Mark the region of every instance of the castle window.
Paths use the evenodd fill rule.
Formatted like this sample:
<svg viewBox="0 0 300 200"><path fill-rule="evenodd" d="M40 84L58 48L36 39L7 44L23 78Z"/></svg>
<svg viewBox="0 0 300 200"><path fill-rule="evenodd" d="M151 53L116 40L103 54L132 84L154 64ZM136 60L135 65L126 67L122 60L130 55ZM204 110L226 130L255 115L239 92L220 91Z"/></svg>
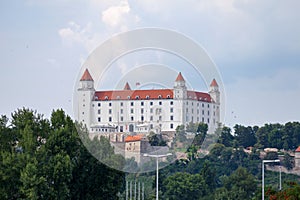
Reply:
<svg viewBox="0 0 300 200"><path fill-rule="evenodd" d="M150 102L150 106L154 105L153 104L153 102Z"/></svg>
<svg viewBox="0 0 300 200"><path fill-rule="evenodd" d="M150 129L153 129L153 124L150 124Z"/></svg>
<svg viewBox="0 0 300 200"><path fill-rule="evenodd" d="M215 116L215 110L213 113L213 116Z"/></svg>
<svg viewBox="0 0 300 200"><path fill-rule="evenodd" d="M208 110L207 114L209 115L210 114Z"/></svg>
<svg viewBox="0 0 300 200"><path fill-rule="evenodd" d="M170 95L167 95L167 99L170 99Z"/></svg>
<svg viewBox="0 0 300 200"><path fill-rule="evenodd" d="M112 120L112 117L109 117L109 122L113 121Z"/></svg>
<svg viewBox="0 0 300 200"><path fill-rule="evenodd" d="M144 106L144 102L141 102L141 106Z"/></svg>
<svg viewBox="0 0 300 200"><path fill-rule="evenodd" d="M173 105L173 101L170 101L170 105Z"/></svg>
<svg viewBox="0 0 300 200"><path fill-rule="evenodd" d="M81 113L84 115L84 112Z"/></svg>
<svg viewBox="0 0 300 200"><path fill-rule="evenodd" d="M85 107L85 104L83 104L83 107Z"/></svg>
<svg viewBox="0 0 300 200"><path fill-rule="evenodd" d="M120 109L120 113L123 114L123 109Z"/></svg>
<svg viewBox="0 0 300 200"><path fill-rule="evenodd" d="M202 107L204 107L204 104L202 102Z"/></svg>
<svg viewBox="0 0 300 200"><path fill-rule="evenodd" d="M170 108L170 113L173 113L173 108Z"/></svg>
<svg viewBox="0 0 300 200"><path fill-rule="evenodd" d="M162 105L162 102L160 100L159 105Z"/></svg>
<svg viewBox="0 0 300 200"><path fill-rule="evenodd" d="M173 129L173 124L170 124L170 128Z"/></svg>
<svg viewBox="0 0 300 200"><path fill-rule="evenodd" d="M134 106L134 102L131 102L131 106Z"/></svg>
<svg viewBox="0 0 300 200"><path fill-rule="evenodd" d="M192 114L194 113L193 110L194 109L191 110Z"/></svg>
<svg viewBox="0 0 300 200"><path fill-rule="evenodd" d="M108 96L105 96L105 100L108 100Z"/></svg>
<svg viewBox="0 0 300 200"><path fill-rule="evenodd" d="M98 117L98 122L101 122L101 117Z"/></svg>
<svg viewBox="0 0 300 200"><path fill-rule="evenodd" d="M137 99L139 99L139 96L134 97Z"/></svg>
<svg viewBox="0 0 300 200"><path fill-rule="evenodd" d="M150 113L153 113L153 109L151 107L150 109Z"/></svg>
<svg viewBox="0 0 300 200"><path fill-rule="evenodd" d="M117 99L120 99L120 96L117 96Z"/></svg>
<svg viewBox="0 0 300 200"><path fill-rule="evenodd" d="M204 110L202 110L202 115L204 115Z"/></svg>
<svg viewBox="0 0 300 200"><path fill-rule="evenodd" d="M127 96L127 99L130 99L130 96Z"/></svg>
<svg viewBox="0 0 300 200"><path fill-rule="evenodd" d="M95 100L98 100L98 96L95 96Z"/></svg>
<svg viewBox="0 0 300 200"><path fill-rule="evenodd" d="M112 114L112 109L109 109L109 114Z"/></svg>
<svg viewBox="0 0 300 200"><path fill-rule="evenodd" d="M208 107L209 109L209 104L207 105Z"/></svg>
<svg viewBox="0 0 300 200"><path fill-rule="evenodd" d="M120 102L120 106L123 106L123 102Z"/></svg>
<svg viewBox="0 0 300 200"><path fill-rule="evenodd" d="M101 110L99 108L98 110L98 114L101 114Z"/></svg>
<svg viewBox="0 0 300 200"><path fill-rule="evenodd" d="M141 116L141 121L144 121L144 116Z"/></svg>
<svg viewBox="0 0 300 200"><path fill-rule="evenodd" d="M158 95L158 98L161 99L163 97L160 95Z"/></svg>
<svg viewBox="0 0 300 200"><path fill-rule="evenodd" d="M210 123L210 121L208 117L207 119L207 123Z"/></svg>
<svg viewBox="0 0 300 200"><path fill-rule="evenodd" d="M144 113L144 109L142 107L141 109L141 113L143 114Z"/></svg>
<svg viewBox="0 0 300 200"><path fill-rule="evenodd" d="M98 107L102 106L101 105L101 103L98 103Z"/></svg>
<svg viewBox="0 0 300 200"><path fill-rule="evenodd" d="M134 109L132 109L130 111L132 115L134 113Z"/></svg>
<svg viewBox="0 0 300 200"><path fill-rule="evenodd" d="M120 121L123 121L123 116L121 116L120 119Z"/></svg>
<svg viewBox="0 0 300 200"><path fill-rule="evenodd" d="M172 116L170 116L170 120L173 121L174 117Z"/></svg>
<svg viewBox="0 0 300 200"><path fill-rule="evenodd" d="M113 104L110 102L109 105L110 106Z"/></svg>
<svg viewBox="0 0 300 200"><path fill-rule="evenodd" d="M162 119L162 116L159 116L159 121L163 120Z"/></svg>
<svg viewBox="0 0 300 200"><path fill-rule="evenodd" d="M150 116L150 121L153 121L153 116Z"/></svg>
<svg viewBox="0 0 300 200"><path fill-rule="evenodd" d="M202 100L202 97L200 97L199 100Z"/></svg>
<svg viewBox="0 0 300 200"><path fill-rule="evenodd" d="M148 94L146 97L146 99L149 99L150 98Z"/></svg>
<svg viewBox="0 0 300 200"><path fill-rule="evenodd" d="M131 117L131 121L134 121L134 117L132 115Z"/></svg>
<svg viewBox="0 0 300 200"><path fill-rule="evenodd" d="M202 121L204 124L204 117L202 117Z"/></svg>

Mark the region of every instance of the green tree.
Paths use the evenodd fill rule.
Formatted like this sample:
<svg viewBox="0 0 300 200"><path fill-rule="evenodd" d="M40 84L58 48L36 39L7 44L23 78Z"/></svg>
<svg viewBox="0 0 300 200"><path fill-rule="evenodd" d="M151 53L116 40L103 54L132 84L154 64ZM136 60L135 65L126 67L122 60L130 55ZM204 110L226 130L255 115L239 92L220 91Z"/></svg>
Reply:
<svg viewBox="0 0 300 200"><path fill-rule="evenodd" d="M245 127L241 125L235 125L234 128L234 136L237 142L238 146L248 147L250 146L254 146L256 142L256 139L254 130L250 126L246 127Z"/></svg>
<svg viewBox="0 0 300 200"><path fill-rule="evenodd" d="M216 191L216 198L214 199L226 199L230 200L241 199L251 199L254 195L257 186L256 185L255 178L253 175L249 174L245 168L239 167L237 170L232 173L229 177L225 176L222 181L224 186Z"/></svg>
<svg viewBox="0 0 300 200"><path fill-rule="evenodd" d="M231 133L231 129L228 127L223 127L221 131L221 134L218 140L218 143L220 143L226 146L227 147L232 147L233 145L234 136Z"/></svg>
<svg viewBox="0 0 300 200"><path fill-rule="evenodd" d="M191 175L193 174L177 172L173 175L169 176L164 182L164 186L166 190L164 196L165 199L176 200L182 200L199 199L203 196L207 194L207 186L203 177L199 174Z"/></svg>

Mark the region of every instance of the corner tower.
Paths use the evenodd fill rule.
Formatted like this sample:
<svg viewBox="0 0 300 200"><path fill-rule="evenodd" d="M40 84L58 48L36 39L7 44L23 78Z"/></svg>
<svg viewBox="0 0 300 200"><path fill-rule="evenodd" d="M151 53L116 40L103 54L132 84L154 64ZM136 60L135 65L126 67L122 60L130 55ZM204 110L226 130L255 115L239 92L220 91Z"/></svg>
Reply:
<svg viewBox="0 0 300 200"><path fill-rule="evenodd" d="M94 81L88 70L89 69L86 69L83 74L80 80L80 86L78 89L78 122L81 123L82 123L87 126L88 130L90 128L92 120L91 116L92 110L92 103L94 96L95 92L94 85Z"/></svg>
<svg viewBox="0 0 300 200"><path fill-rule="evenodd" d="M186 89L185 81L181 73L180 71L175 81L174 90L174 95L173 93L174 99L186 99L187 97L187 87Z"/></svg>
<svg viewBox="0 0 300 200"><path fill-rule="evenodd" d="M210 85L210 89L209 93L212 98L215 102L215 103L219 105L220 103L220 94L219 87L215 79L213 79Z"/></svg>

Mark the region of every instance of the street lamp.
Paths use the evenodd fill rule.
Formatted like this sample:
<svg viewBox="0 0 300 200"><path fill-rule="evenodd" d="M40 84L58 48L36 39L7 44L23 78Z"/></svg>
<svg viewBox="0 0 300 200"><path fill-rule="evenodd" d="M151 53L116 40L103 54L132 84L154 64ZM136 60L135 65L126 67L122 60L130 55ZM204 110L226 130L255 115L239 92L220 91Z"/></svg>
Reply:
<svg viewBox="0 0 300 200"><path fill-rule="evenodd" d="M149 157L156 158L156 200L158 200L158 174L159 170L158 165L158 158L160 158L169 156L173 155L170 153L165 154L158 155L152 154L146 154L142 155L145 157Z"/></svg>
<svg viewBox="0 0 300 200"><path fill-rule="evenodd" d="M262 200L264 200L264 164L267 163L276 163L281 161L278 159L275 160L263 160L262 163Z"/></svg>

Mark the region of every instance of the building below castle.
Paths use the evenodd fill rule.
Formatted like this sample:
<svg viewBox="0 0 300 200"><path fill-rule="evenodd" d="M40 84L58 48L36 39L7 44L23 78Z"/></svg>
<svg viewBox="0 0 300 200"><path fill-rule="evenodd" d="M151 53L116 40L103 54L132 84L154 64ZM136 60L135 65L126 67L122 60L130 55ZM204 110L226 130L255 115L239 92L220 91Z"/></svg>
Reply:
<svg viewBox="0 0 300 200"><path fill-rule="evenodd" d="M94 82L92 77L87 68L80 79L80 86L78 89L78 121L86 125L90 133L94 134L103 133L149 133L151 130L157 133L166 132L175 132L178 125L185 125L191 122L195 123L200 122L206 123L209 129L208 132L213 133L220 122L220 94L218 85L215 79L212 80L209 92L192 91L187 89L185 80L180 72L174 82L174 87L169 89L132 90L128 82L126 84L123 90L95 91Z"/></svg>

